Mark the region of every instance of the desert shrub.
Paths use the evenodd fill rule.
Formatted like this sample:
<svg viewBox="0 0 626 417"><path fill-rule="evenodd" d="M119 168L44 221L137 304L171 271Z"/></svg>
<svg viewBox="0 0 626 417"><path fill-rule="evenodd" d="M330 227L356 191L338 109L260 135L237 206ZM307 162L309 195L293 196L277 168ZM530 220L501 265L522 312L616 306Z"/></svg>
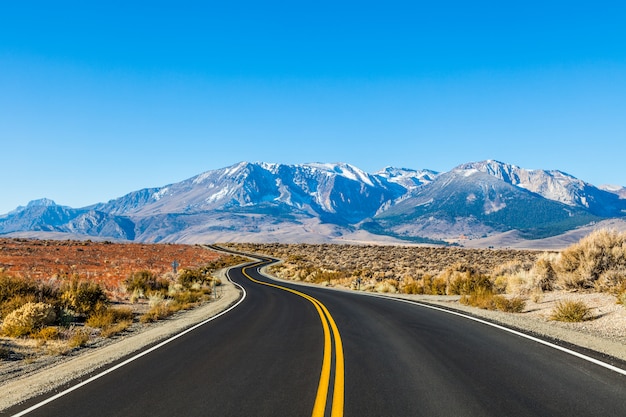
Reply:
<svg viewBox="0 0 626 417"><path fill-rule="evenodd" d="M431 283L430 294L435 295L445 295L446 293L447 284L445 278L441 277L437 277L433 279Z"/></svg>
<svg viewBox="0 0 626 417"><path fill-rule="evenodd" d="M98 283L82 281L77 278L72 278L69 282L62 287L60 298L63 306L70 309L80 315L88 316L103 305L107 304L108 300L103 288Z"/></svg>
<svg viewBox="0 0 626 417"><path fill-rule="evenodd" d="M153 291L158 291L169 288L169 281L158 278L155 274L148 270L142 270L131 273L124 281L124 284L126 291L131 293L140 291L144 294L147 294Z"/></svg>
<svg viewBox="0 0 626 417"><path fill-rule="evenodd" d="M406 279L400 289L400 292L404 294L423 294L424 292L423 287L419 285L418 281L412 278L408 279Z"/></svg>
<svg viewBox="0 0 626 417"><path fill-rule="evenodd" d="M105 337L110 337L127 329L132 323L133 317L134 315L132 309L128 308L107 308L99 310L88 318L85 324L91 327L99 328L101 329L100 336Z"/></svg>
<svg viewBox="0 0 626 417"><path fill-rule="evenodd" d="M68 341L68 346L71 348L78 348L82 347L86 345L90 338L90 333L86 330L82 329L78 329L73 331Z"/></svg>
<svg viewBox="0 0 626 417"><path fill-rule="evenodd" d="M418 280L418 284L421 288L422 294L429 295L446 295L446 290L447 284L445 278L441 277L436 277L436 278L429 274L425 274Z"/></svg>
<svg viewBox="0 0 626 417"><path fill-rule="evenodd" d="M10 337L18 337L28 335L45 326L53 323L56 319L56 315L54 306L44 303L34 303L30 302L8 314L4 320L1 329L3 334Z"/></svg>
<svg viewBox="0 0 626 417"><path fill-rule="evenodd" d="M532 274L535 278L536 282L536 288L542 291L551 291L554 289L556 280L557 280L557 275L552 264L552 260L550 255L542 255L537 261L534 266L532 270Z"/></svg>
<svg viewBox="0 0 626 417"><path fill-rule="evenodd" d="M11 312L30 302L34 303L38 302L42 302L54 305L57 303L58 291L53 286L45 284L39 284L23 278L13 277L2 273L0 276L0 319L7 316Z"/></svg>
<svg viewBox="0 0 626 417"><path fill-rule="evenodd" d="M526 301L524 298L520 297L507 298L501 295L494 295L493 302L495 309L500 311L514 313L519 313L523 312L526 306Z"/></svg>
<svg viewBox="0 0 626 417"><path fill-rule="evenodd" d="M185 288L191 288L194 283L201 283L205 281L205 278L203 274L200 270L181 270L177 278L177 282Z"/></svg>
<svg viewBox="0 0 626 417"><path fill-rule="evenodd" d="M91 327L103 329L123 321L132 321L133 317L133 311L129 308L112 308L103 308L96 310L96 312L90 315L85 324Z"/></svg>
<svg viewBox="0 0 626 417"><path fill-rule="evenodd" d="M623 285L626 269L626 233L620 233L603 229L593 232L575 244L562 251L554 266L559 282L566 288L592 288L599 282L602 289L610 291L614 287Z"/></svg>
<svg viewBox="0 0 626 417"><path fill-rule="evenodd" d="M41 329L37 332L32 334L32 337L44 341L56 340L60 338L60 333L57 327L49 326Z"/></svg>
<svg viewBox="0 0 626 417"><path fill-rule="evenodd" d="M468 270L464 272L456 271L449 276L447 282L446 293L449 295L465 295L474 293L480 290L482 291L491 292L493 288L493 284L490 280L488 276L472 271Z"/></svg>
<svg viewBox="0 0 626 417"><path fill-rule="evenodd" d="M154 322L172 315L174 311L170 306L170 302L163 300L159 302L153 304L147 312L140 317L140 321L143 323L147 323Z"/></svg>
<svg viewBox="0 0 626 417"><path fill-rule="evenodd" d="M397 293L399 284L397 280L393 279L385 279L385 280L377 284L376 288L378 292L385 293Z"/></svg>
<svg viewBox="0 0 626 417"><path fill-rule="evenodd" d="M188 308L192 305L198 302L202 299L203 292L199 291L195 291L189 290L190 291L185 291L174 294L172 298L174 302L180 305L184 308Z"/></svg>
<svg viewBox="0 0 626 417"><path fill-rule="evenodd" d="M447 268L439 275L438 279L445 281L445 289L443 294L454 295L470 294L479 288L483 288L492 291L492 284L486 276L481 274L472 266L462 263L457 263Z"/></svg>
<svg viewBox="0 0 626 417"><path fill-rule="evenodd" d="M550 318L555 321L574 322L579 322L587 320L591 318L591 311L583 301L564 300L557 303L553 310Z"/></svg>
<svg viewBox="0 0 626 417"><path fill-rule="evenodd" d="M603 273L595 283L594 287L597 291L602 292L608 292L617 295L626 290L626 270L611 269Z"/></svg>
<svg viewBox="0 0 626 417"><path fill-rule="evenodd" d="M526 301L523 297L515 297L510 299L502 295L494 294L490 290L480 288L476 291L469 294L463 294L459 301L462 304L477 307L482 309L504 311L502 312L521 313L525 309Z"/></svg>
<svg viewBox="0 0 626 417"><path fill-rule="evenodd" d="M0 302L4 302L17 296L22 296L35 293L37 288L35 284L22 278L18 278L1 273L0 274Z"/></svg>

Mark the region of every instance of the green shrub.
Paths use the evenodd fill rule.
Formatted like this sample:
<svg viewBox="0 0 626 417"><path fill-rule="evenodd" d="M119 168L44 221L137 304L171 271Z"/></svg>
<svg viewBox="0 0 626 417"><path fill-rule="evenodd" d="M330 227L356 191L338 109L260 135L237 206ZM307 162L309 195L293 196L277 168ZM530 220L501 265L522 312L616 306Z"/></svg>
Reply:
<svg viewBox="0 0 626 417"><path fill-rule="evenodd" d="M81 281L77 278L73 278L61 289L61 301L63 306L70 309L79 315L88 316L97 310L99 307L108 303L107 297L103 289L99 284L91 282Z"/></svg>
<svg viewBox="0 0 626 417"><path fill-rule="evenodd" d="M557 304L553 310L550 318L557 321L572 322L580 322L588 320L591 318L591 310L584 302L580 301L565 300L557 303Z"/></svg>
<svg viewBox="0 0 626 417"><path fill-rule="evenodd" d="M169 286L169 281L156 277L151 271L145 270L134 272L129 275L124 282L126 290L131 293L140 292L147 295L155 291L166 291Z"/></svg>
<svg viewBox="0 0 626 417"><path fill-rule="evenodd" d="M187 270L185 269L180 271L177 278L177 282L185 288L189 289L195 283L203 283L204 279L202 272L199 270Z"/></svg>

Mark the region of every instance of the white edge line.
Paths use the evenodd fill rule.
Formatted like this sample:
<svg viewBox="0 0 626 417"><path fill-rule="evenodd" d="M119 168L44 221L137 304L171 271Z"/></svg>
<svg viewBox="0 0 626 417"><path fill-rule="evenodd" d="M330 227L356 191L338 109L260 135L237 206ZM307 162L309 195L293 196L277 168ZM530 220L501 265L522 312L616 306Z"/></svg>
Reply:
<svg viewBox="0 0 626 417"><path fill-rule="evenodd" d="M626 370L572 350L541 339L519 331L478 318L455 311L449 310L417 301L410 300L388 296L369 293L348 291L339 289L324 287L315 287L318 288L364 296L374 297L389 300L407 303L451 314L478 322L516 335L544 345L571 355L618 373L622 375L626 376ZM275 278L266 274L262 274L268 278L273 279ZM296 285L300 284L296 282L292 283ZM302 287L308 287L305 285L299 285Z"/></svg>
<svg viewBox="0 0 626 417"><path fill-rule="evenodd" d="M232 281L230 275L230 269L226 272L228 280L242 290L243 295L239 301L232 306L216 315L209 318L171 337L148 349L139 353L132 357L88 379L77 384L22 411L10 417L19 417L27 414L51 402L88 384L126 365L152 352L173 341L215 319L229 312L241 304L247 296L245 289L240 285Z"/></svg>

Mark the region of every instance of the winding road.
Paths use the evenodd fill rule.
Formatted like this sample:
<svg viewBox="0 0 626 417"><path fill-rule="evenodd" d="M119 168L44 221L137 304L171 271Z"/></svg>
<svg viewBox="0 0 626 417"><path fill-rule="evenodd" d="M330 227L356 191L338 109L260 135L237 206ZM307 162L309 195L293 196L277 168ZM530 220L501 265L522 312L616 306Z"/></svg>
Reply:
<svg viewBox="0 0 626 417"><path fill-rule="evenodd" d="M243 301L230 312L113 371L41 405L52 393L5 411L6 415L55 416L344 416L626 416L626 375L519 335L438 309L414 303L271 280L260 272L260 268L273 260L264 259L256 263L229 270L229 278L242 288Z"/></svg>

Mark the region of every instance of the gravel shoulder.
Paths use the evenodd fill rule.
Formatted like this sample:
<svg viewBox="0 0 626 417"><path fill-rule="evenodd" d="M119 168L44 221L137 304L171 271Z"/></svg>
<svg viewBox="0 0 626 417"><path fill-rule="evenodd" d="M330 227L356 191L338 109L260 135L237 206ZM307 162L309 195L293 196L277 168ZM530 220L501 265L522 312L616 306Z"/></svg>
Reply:
<svg viewBox="0 0 626 417"><path fill-rule="evenodd" d="M240 290L226 278L225 269L219 272L222 284L219 288L219 297L192 310L177 313L169 318L114 338L102 340L64 356L49 356L27 363L0 362L0 411L40 394L50 391L74 379L82 377L99 368L138 351L143 348L161 341L216 315L232 306L241 296Z"/></svg>

